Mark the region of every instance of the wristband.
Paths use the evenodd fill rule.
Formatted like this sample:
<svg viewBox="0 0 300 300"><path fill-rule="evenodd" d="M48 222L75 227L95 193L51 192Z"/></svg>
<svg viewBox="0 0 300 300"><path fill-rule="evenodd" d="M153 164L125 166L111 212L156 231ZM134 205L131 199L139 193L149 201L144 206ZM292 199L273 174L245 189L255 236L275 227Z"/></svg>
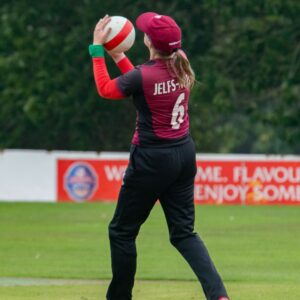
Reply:
<svg viewBox="0 0 300 300"><path fill-rule="evenodd" d="M89 53L92 58L100 57L104 57L104 47L101 45L96 45L92 44L90 45L89 46Z"/></svg>

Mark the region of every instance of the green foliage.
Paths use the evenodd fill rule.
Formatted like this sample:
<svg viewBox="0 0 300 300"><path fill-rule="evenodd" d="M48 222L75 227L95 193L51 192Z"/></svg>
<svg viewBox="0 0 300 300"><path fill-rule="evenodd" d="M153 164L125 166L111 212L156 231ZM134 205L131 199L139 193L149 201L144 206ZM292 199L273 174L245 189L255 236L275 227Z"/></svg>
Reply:
<svg viewBox="0 0 300 300"><path fill-rule="evenodd" d="M11 1L2 1L0 7L0 53L0 148L30 148L92 150L128 150L135 123L135 111L130 99L123 101L105 101L97 95L93 79L91 61L86 50L92 39L93 27L100 17L107 13L111 15L123 15L134 21L141 12L154 11L173 16L182 28L184 38L183 47L189 57L199 82L192 92L190 105L191 129L199 152L246 153L299 153L300 149L300 41L300 2L296 0L257 0L223 1L175 0L169 3L162 1L153 2L121 0L109 1L84 0L39 2L32 0L20 0L12 5ZM137 41L128 54L135 65L147 61L148 55L142 41L142 34L137 32ZM108 57L107 62L112 78L120 73Z"/></svg>

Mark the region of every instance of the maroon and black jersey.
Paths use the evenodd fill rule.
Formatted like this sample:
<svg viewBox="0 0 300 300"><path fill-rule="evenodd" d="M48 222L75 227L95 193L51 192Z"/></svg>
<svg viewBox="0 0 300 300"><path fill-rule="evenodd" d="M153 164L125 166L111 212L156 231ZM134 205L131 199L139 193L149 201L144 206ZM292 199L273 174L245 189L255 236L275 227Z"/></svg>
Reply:
<svg viewBox="0 0 300 300"><path fill-rule="evenodd" d="M132 142L134 144L147 147L163 147L183 144L189 140L189 122L188 111L189 89L180 87L175 78L171 76L166 64L164 60L158 59L152 60L142 65L133 68L128 59L124 58L118 65L121 70L124 74L113 80L110 79L105 66L104 58L94 58L94 72L96 84L100 95L105 98L116 99L122 99L131 95L137 112L136 127Z"/></svg>

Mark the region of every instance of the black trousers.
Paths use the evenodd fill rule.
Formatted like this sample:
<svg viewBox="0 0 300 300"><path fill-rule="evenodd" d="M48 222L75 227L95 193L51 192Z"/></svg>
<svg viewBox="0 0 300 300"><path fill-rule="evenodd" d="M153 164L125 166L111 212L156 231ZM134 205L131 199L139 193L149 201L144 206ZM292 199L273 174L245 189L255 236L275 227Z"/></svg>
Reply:
<svg viewBox="0 0 300 300"><path fill-rule="evenodd" d="M144 148L132 145L129 164L125 174L114 216L109 226L109 232L113 277L107 292L107 300L132 300L132 291L136 269L136 259L137 255L135 241L141 226L147 218L157 199L159 199L167 221L171 242L190 265L200 282L207 299L216 300L227 295L224 285L211 259L205 246L200 238L194 231L194 221L195 217L194 206L194 179L196 172L195 147L194 142L191 140L184 145L162 149Z"/></svg>

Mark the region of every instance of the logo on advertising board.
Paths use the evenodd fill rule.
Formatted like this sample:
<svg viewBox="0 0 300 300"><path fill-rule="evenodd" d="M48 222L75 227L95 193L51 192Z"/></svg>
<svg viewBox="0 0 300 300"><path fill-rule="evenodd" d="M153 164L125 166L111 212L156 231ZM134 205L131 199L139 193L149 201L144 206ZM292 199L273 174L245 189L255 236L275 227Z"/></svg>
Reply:
<svg viewBox="0 0 300 300"><path fill-rule="evenodd" d="M96 190L98 186L98 177L96 172L94 168L89 164L85 162L76 162L71 165L67 170L64 177L64 187L68 194L70 198L78 202L82 202L88 200L92 197Z"/></svg>

